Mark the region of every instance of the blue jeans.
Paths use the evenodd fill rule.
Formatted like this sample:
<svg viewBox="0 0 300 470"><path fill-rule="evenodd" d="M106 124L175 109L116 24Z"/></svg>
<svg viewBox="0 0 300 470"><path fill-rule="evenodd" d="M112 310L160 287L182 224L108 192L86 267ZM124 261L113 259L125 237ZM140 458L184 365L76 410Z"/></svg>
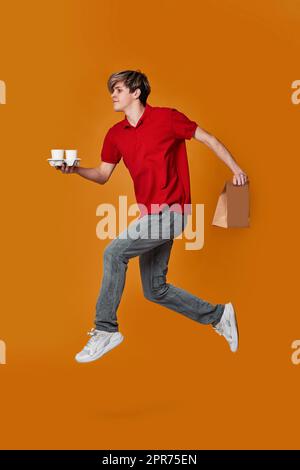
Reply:
<svg viewBox="0 0 300 470"><path fill-rule="evenodd" d="M104 266L102 282L96 308L95 329L113 332L118 331L117 311L124 288L129 259L139 256L139 264L144 296L149 300L164 306L202 324L211 324L215 326L220 320L225 308L224 304L211 304L184 290L166 282L167 268L174 239L184 230L187 222L187 215L171 211L167 208L157 214L146 215L130 224L121 234L108 244L104 251Z"/></svg>

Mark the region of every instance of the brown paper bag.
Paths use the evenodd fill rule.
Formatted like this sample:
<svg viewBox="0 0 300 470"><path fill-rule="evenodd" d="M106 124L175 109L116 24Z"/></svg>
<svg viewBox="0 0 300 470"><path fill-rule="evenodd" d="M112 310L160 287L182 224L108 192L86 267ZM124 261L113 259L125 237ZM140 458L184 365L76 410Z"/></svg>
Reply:
<svg viewBox="0 0 300 470"><path fill-rule="evenodd" d="M221 194L219 197L212 223L214 225L226 228L235 227L249 227L250 222L249 184L249 179L246 184L240 186L234 185L231 181L227 181Z"/></svg>

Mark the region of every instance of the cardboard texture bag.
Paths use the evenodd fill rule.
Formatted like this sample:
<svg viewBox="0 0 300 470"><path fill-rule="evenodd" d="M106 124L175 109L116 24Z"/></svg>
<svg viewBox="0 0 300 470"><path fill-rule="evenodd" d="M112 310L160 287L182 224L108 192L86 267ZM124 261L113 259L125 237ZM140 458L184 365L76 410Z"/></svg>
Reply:
<svg viewBox="0 0 300 470"><path fill-rule="evenodd" d="M249 185L249 181L245 184L240 186L234 185L231 181L227 181L221 194L219 197L213 219L212 224L218 226L225 228L236 227L249 227L250 222Z"/></svg>

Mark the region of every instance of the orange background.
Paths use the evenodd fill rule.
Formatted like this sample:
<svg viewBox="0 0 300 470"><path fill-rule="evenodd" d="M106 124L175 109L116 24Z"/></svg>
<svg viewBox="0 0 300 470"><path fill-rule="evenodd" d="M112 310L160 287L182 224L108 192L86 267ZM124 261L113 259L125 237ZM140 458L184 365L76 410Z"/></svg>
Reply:
<svg viewBox="0 0 300 470"><path fill-rule="evenodd" d="M20 1L1 2L0 57L0 79L7 83L7 104L0 107L2 282L0 337L7 345L7 365L0 365L1 448L140 449L299 448L299 367L291 363L291 343L300 337L298 253L299 228L298 219L299 129L300 105L291 104L292 82L298 79L300 8L299 1L188 0L184 2L169 0L138 2L82 0ZM74 356L87 341L86 332L93 326L94 312L102 275L102 252L109 241L96 238L96 207L103 202L118 204L118 195L129 195L129 203L135 203L131 177L121 162L106 186L100 186L74 175L64 175L47 166L51 148L78 148L82 166L98 166L103 138L108 128L123 117L123 113L114 113L105 82L112 72L130 68L145 71L153 89L148 101L153 106L174 106L222 141L249 176L251 184L251 227L247 229L226 229L210 226L217 199L226 179L231 179L231 171L205 146L194 140L187 142L191 175L192 203L205 204L205 239L202 251L184 251L184 239L175 242L169 266L168 281L214 303L234 302L239 318L240 350L232 355L225 341L207 327L143 298L137 258L130 261L124 293L118 312L120 329L126 339L120 346L96 362L85 365L75 363Z"/></svg>

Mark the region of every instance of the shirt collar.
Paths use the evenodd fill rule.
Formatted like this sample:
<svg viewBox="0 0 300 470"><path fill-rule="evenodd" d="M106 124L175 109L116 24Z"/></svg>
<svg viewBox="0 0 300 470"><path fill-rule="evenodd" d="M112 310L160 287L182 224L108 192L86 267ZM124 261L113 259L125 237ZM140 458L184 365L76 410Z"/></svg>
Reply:
<svg viewBox="0 0 300 470"><path fill-rule="evenodd" d="M127 117L125 117L124 122L124 128L137 128L149 115L152 109L152 105L151 107L147 102L144 111L142 115L138 121L136 125L137 126L132 126L127 119Z"/></svg>

